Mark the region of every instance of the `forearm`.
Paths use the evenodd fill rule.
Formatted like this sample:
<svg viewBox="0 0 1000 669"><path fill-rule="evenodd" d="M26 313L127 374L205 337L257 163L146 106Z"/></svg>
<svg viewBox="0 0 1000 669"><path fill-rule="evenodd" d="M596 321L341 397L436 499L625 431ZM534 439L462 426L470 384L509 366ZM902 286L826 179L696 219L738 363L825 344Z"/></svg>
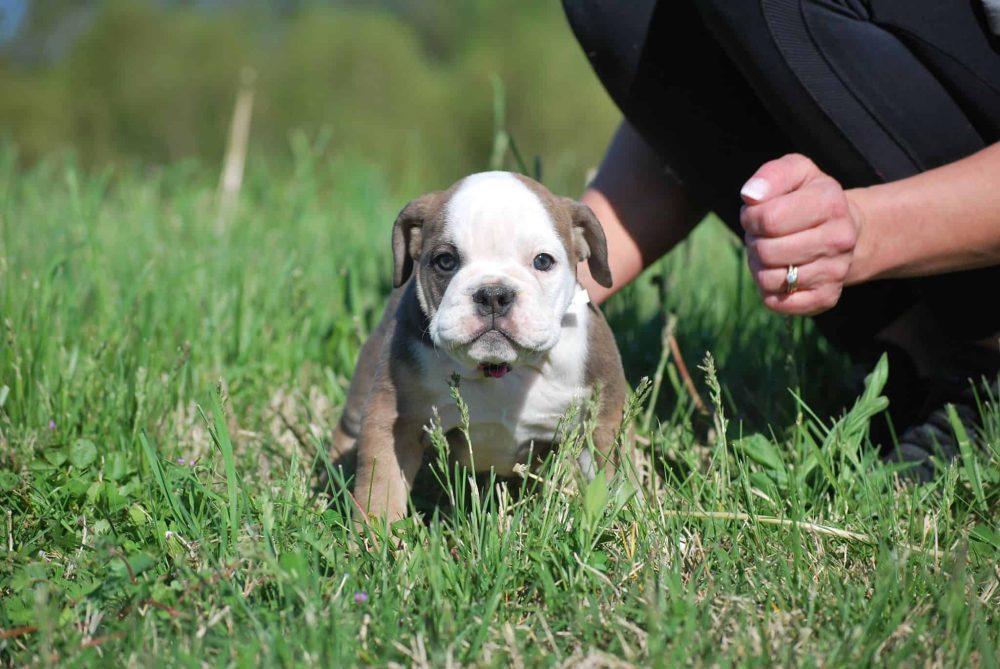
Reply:
<svg viewBox="0 0 1000 669"><path fill-rule="evenodd" d="M597 303L601 303L635 278L643 269L670 250L701 220L706 212L694 205L678 181L667 173L661 160L626 122L619 128L592 183L580 199L594 211L602 224L608 243L609 261L614 283L610 289L599 286L590 276L586 263L579 264L579 279Z"/></svg>
<svg viewBox="0 0 1000 669"><path fill-rule="evenodd" d="M848 201L861 222L855 255L846 281L848 285L876 279L924 276L1000 264L1000 142L961 160L899 181L847 191Z"/></svg>

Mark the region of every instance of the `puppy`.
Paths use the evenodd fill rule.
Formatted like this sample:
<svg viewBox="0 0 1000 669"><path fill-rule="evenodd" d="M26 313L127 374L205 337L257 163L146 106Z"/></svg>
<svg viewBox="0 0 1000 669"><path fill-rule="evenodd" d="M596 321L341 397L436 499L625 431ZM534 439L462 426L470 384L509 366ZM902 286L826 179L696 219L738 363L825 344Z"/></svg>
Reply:
<svg viewBox="0 0 1000 669"><path fill-rule="evenodd" d="M593 442L602 462L594 462L586 451L580 461L588 477L613 466L613 445L622 420L627 388L619 353L607 323L576 278L577 263L586 259L593 277L602 286L611 286L605 235L591 209L571 199L552 195L544 186L523 176L504 172L488 172L466 177L444 191L427 194L407 204L395 221L392 236L395 288L380 324L363 347L333 445L335 459L358 450L354 497L364 515L392 522L406 515L410 489L429 441L424 430L436 406L453 458L477 471L493 470L501 477L555 447L557 425L574 403L581 408L599 387ZM459 431L460 415L450 395L449 380L458 375L461 395L469 407L471 450Z"/></svg>

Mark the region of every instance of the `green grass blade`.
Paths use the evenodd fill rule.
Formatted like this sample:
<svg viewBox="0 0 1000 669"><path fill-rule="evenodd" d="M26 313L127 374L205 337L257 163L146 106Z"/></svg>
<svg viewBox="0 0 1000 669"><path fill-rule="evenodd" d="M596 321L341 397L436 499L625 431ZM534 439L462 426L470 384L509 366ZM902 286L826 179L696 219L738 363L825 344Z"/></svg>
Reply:
<svg viewBox="0 0 1000 669"><path fill-rule="evenodd" d="M236 553L241 514L240 503L238 492L239 482L237 477L234 452L225 418L219 393L213 393L211 398L214 429L212 433L215 441L223 457L226 476L228 499L227 505L230 533L230 553Z"/></svg>
<svg viewBox="0 0 1000 669"><path fill-rule="evenodd" d="M175 496L163 470L160 460L155 451L149 443L145 432L140 432L139 438L146 461L161 492L168 503L176 521L181 524L186 532L193 536L200 536L201 532L197 530L196 524L192 522L190 515Z"/></svg>
<svg viewBox="0 0 1000 669"><path fill-rule="evenodd" d="M964 425L958 415L954 406L948 403L947 408L948 418L957 439L962 462L962 469L971 488L980 511L988 516L989 511L978 462L971 440Z"/></svg>

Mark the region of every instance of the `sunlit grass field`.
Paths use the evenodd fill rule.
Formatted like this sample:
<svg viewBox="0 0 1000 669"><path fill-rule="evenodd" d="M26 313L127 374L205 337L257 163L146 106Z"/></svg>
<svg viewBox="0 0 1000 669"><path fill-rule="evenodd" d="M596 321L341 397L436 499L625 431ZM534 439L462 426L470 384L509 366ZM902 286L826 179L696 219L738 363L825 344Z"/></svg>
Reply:
<svg viewBox="0 0 1000 669"><path fill-rule="evenodd" d="M20 171L10 148L0 153L0 660L3 666L712 666L996 666L1000 648L1000 418L986 408L986 446L926 487L902 487L867 445L867 420L886 405L880 394L887 369L856 370L818 337L809 321L777 318L761 309L735 239L713 220L607 307L636 393L630 405L635 441L622 476L609 484L580 482L568 456L586 445L586 432L569 433L563 453L526 480L476 481L435 459L422 513L377 537L358 534L343 493L314 488L359 347L377 319L390 286L389 230L396 213L416 192L394 192L372 166L301 149L292 174L251 166L235 216L219 220L215 175L192 163L85 175L64 158ZM669 336L673 335L704 407L702 412L687 388ZM555 184L564 194L579 194L580 184Z"/></svg>

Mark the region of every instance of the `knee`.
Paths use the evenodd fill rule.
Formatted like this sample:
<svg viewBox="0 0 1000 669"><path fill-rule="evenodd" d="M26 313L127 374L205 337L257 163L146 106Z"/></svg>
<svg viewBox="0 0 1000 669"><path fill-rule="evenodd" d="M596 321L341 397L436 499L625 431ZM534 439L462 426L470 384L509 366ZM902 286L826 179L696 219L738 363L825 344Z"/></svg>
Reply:
<svg viewBox="0 0 1000 669"><path fill-rule="evenodd" d="M695 6L705 21L716 28L724 26L731 31L738 31L746 26L747 21L761 21L765 19L770 22L783 20L797 23L804 11L811 13L828 13L865 20L869 18L869 11L865 4L865 0L693 0Z"/></svg>
<svg viewBox="0 0 1000 669"><path fill-rule="evenodd" d="M561 0L568 23L595 71L614 99L621 100L635 74L645 43L651 17L657 4L656 0L632 0L624 4L618 0Z"/></svg>
<svg viewBox="0 0 1000 669"><path fill-rule="evenodd" d="M616 52L619 56L642 47L651 16L657 4L657 0L631 0L625 4L618 0L562 0L563 9L569 24L575 35L588 54L595 49L604 52Z"/></svg>
<svg viewBox="0 0 1000 669"><path fill-rule="evenodd" d="M757 8L762 4L762 0L693 0L693 3L700 12L718 12L725 9L732 8L740 8L744 9L751 8Z"/></svg>
<svg viewBox="0 0 1000 669"><path fill-rule="evenodd" d="M739 22L745 21L749 17L761 15L762 6L767 0L693 0L693 4L698 13L709 26L717 26L725 25L732 29L739 29ZM786 4L797 4L798 0L789 0Z"/></svg>

